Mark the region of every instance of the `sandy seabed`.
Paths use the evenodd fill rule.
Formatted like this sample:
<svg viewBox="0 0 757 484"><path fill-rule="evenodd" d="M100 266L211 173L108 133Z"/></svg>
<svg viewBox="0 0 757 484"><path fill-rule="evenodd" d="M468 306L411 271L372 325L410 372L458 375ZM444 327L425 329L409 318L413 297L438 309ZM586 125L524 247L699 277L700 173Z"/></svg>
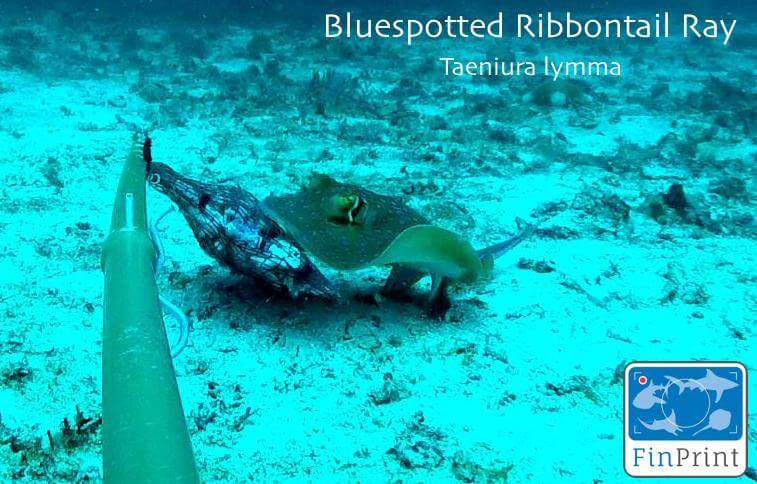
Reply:
<svg viewBox="0 0 757 484"><path fill-rule="evenodd" d="M622 466L622 370L632 360L736 360L755 370L756 238L754 215L755 117L755 33L725 51L714 43L673 41L610 45L624 65L623 77L577 81L564 106L539 105L540 95L529 96L545 79L445 78L436 60L445 54L467 58L507 49L517 58L592 56L597 43L554 43L548 53L527 42L421 42L409 49L400 43L324 42L315 31L294 35L285 24L263 27L181 26L127 28L115 23L71 26L52 14L38 23L7 23L1 30L0 115L0 321L0 479L100 480L100 382L102 287L99 257L118 177L134 131L150 130L155 158L196 179L239 184L259 197L296 190L315 171L405 199L410 206L481 247L514 235L517 219L541 223L534 236L497 261L492 280L452 288L454 306L443 322L424 315L425 280L408 301L369 300L388 272L382 268L340 273L323 269L347 297L342 305L273 297L240 282L202 252L182 216L169 216L162 229L168 260L158 282L162 293L188 313L192 326L190 347L174 362L200 472L206 481L495 482L617 482L626 479ZM170 203L153 191L150 213L160 214ZM751 414L750 452L757 456L755 422Z"/></svg>

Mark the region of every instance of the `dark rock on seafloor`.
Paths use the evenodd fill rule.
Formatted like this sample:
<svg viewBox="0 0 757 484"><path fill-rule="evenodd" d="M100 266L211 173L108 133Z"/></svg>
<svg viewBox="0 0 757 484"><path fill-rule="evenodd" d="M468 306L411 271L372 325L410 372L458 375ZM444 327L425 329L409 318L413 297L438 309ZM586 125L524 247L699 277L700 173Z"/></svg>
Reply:
<svg viewBox="0 0 757 484"><path fill-rule="evenodd" d="M666 193L662 194L662 199L667 206L675 210L680 214L689 206L684 193L683 184L676 183L671 185Z"/></svg>

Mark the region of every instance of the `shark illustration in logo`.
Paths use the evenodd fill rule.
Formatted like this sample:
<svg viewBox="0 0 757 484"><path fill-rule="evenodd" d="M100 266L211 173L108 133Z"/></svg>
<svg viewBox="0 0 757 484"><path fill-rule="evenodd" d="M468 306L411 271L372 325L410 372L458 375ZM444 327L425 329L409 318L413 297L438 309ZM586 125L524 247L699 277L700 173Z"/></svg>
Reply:
<svg viewBox="0 0 757 484"><path fill-rule="evenodd" d="M673 435L677 435L677 433L681 431L681 428L677 425L676 420L675 412L672 410L670 416L661 420L654 420L650 423L647 423L640 419L639 418L639 422L647 429L655 431L660 430L665 431Z"/></svg>
<svg viewBox="0 0 757 484"><path fill-rule="evenodd" d="M715 403L719 402L724 391L738 387L738 383L723 377L718 376L711 369L706 369L706 373L705 377L694 380L684 381L671 377L667 377L671 385L677 386L679 390L679 395L686 389L695 389L701 391L714 391L716 394Z"/></svg>
<svg viewBox="0 0 757 484"><path fill-rule="evenodd" d="M655 385L651 380L649 385L637 394L632 403L634 407L644 410L649 409L656 404L663 404L666 402L656 395L657 392L665 389L665 385Z"/></svg>

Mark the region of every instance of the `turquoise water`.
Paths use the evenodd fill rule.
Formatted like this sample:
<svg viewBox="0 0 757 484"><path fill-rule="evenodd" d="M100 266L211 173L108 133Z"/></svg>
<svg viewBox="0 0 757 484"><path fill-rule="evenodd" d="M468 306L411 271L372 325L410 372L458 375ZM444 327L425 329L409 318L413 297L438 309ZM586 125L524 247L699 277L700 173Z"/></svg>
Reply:
<svg viewBox="0 0 757 484"><path fill-rule="evenodd" d="M185 313L191 327L189 344L173 362L199 473L205 482L630 482L623 469L623 370L631 361L682 360L738 361L754 374L756 312L755 149L757 34L748 3L686 5L702 17L739 19L730 39L682 38L676 9L669 39L518 39L509 34L502 39L369 39L324 38L324 13L353 11L364 18L431 18L462 14L492 20L500 8L510 20L515 4L314 5L228 2L213 3L8 5L0 21L0 332L0 480L101 481L103 278L99 260L119 176L134 135L152 137L153 159L196 181L240 186L257 198L295 193L316 173L395 198L430 222L481 248L508 239L534 223L534 234L496 260L490 277L450 284L451 307L441 319L425 311L432 284L427 277L400 298L378 295L389 271L386 267L332 268L309 249L307 256L342 297L336 302L317 297L293 298L232 273L204 252L183 216L173 211L159 225L166 258L157 278L160 293ZM654 17L661 7L642 4L629 7L573 5L576 15ZM739 481L757 480L754 409L748 405L749 472ZM555 82L543 75L545 56L554 63L573 61L576 72ZM155 219L172 205L167 196L148 188L149 217ZM618 62L621 73L591 71L589 61ZM441 58L477 63L458 76ZM169 341L176 340L178 324L166 317Z"/></svg>

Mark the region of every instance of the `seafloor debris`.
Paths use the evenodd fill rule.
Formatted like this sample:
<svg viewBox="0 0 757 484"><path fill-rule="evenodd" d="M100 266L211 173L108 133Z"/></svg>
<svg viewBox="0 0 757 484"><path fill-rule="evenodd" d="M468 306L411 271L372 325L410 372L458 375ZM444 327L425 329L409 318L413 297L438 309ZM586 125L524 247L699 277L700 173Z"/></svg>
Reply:
<svg viewBox="0 0 757 484"><path fill-rule="evenodd" d="M710 182L708 190L726 199L747 202L750 197L746 181L742 178L730 175L725 175Z"/></svg>
<svg viewBox="0 0 757 484"><path fill-rule="evenodd" d="M40 435L36 427L25 430L13 430L4 425L0 418L0 446L8 446L11 452L19 455L19 460L12 473L14 479L28 478L37 479L72 480L98 478L98 470L82 469L80 460L73 457L75 452L93 443L98 436L102 420L101 416L88 416L77 406L73 421L65 416L58 428L44 431L44 435Z"/></svg>
<svg viewBox="0 0 757 484"><path fill-rule="evenodd" d="M189 418L191 423L190 432L194 434L208 432L210 439L217 441L230 441L250 423L253 416L259 413L259 409L255 409L245 404L245 394L240 384L222 385L210 380L207 385L207 400L199 403L190 412Z"/></svg>
<svg viewBox="0 0 757 484"><path fill-rule="evenodd" d="M132 91L138 95L148 103L160 103L171 97L172 94L169 87L162 83L157 81L151 80L147 78L142 78L139 82L132 87Z"/></svg>
<svg viewBox="0 0 757 484"><path fill-rule="evenodd" d="M369 393L369 397L374 405L384 405L398 401L409 396L408 390L402 385L396 381L391 373L386 373L384 376L384 382L381 388Z"/></svg>
<svg viewBox="0 0 757 484"><path fill-rule="evenodd" d="M590 216L596 221L607 221L611 227L616 228L629 221L630 206L616 194L591 189L580 193L575 197L571 204L572 208L579 210Z"/></svg>
<svg viewBox="0 0 757 484"><path fill-rule="evenodd" d="M87 443L90 439L98 430L102 422L102 418L86 416L77 405L73 424L66 416L63 420L60 428L56 434L49 430L46 433L50 449L56 449L60 447L64 449L71 449L76 448Z"/></svg>
<svg viewBox="0 0 757 484"><path fill-rule="evenodd" d="M54 187L58 191L64 187L64 184L60 176L61 165L59 161L53 157L49 157L47 161L43 166L41 170L43 176L50 186Z"/></svg>
<svg viewBox="0 0 757 484"><path fill-rule="evenodd" d="M402 432L397 436L394 446L388 450L387 454L393 456L402 467L409 469L422 468L431 469L441 466L445 460L443 446L447 437L439 431L424 423L425 418L422 412L417 412L412 417Z"/></svg>
<svg viewBox="0 0 757 484"><path fill-rule="evenodd" d="M484 466L477 462L474 456L462 451L458 451L452 457L452 472L454 477L461 482L470 483L480 482L495 483L502 483L507 482L508 476L514 466L513 464L506 464L491 466Z"/></svg>
<svg viewBox="0 0 757 484"><path fill-rule="evenodd" d="M642 207L655 221L662 225L669 225L680 224L697 226L714 233L722 233L722 224L713 218L711 213L700 200L700 197L692 197L686 194L682 184L674 183L664 192L649 197Z"/></svg>
<svg viewBox="0 0 757 484"><path fill-rule="evenodd" d="M557 225L550 226L543 226L536 229L536 236L540 239L556 239L560 240L573 239L577 239L581 237L581 233L577 230L569 227Z"/></svg>
<svg viewBox="0 0 757 484"><path fill-rule="evenodd" d="M0 383L4 386L12 387L17 389L22 387L33 378L33 372L26 358L22 358L5 366L0 373Z"/></svg>
<svg viewBox="0 0 757 484"><path fill-rule="evenodd" d="M587 377L580 375L575 375L564 381L556 384L548 382L544 385L547 392L556 396L561 397L573 394L580 394L591 401L597 404L602 404L602 398L595 389L595 385L589 381Z"/></svg>
<svg viewBox="0 0 757 484"><path fill-rule="evenodd" d="M549 273L555 271L554 262L545 260L536 260L525 258L520 258L516 266L521 269L531 270L538 273Z"/></svg>
<svg viewBox="0 0 757 484"><path fill-rule="evenodd" d="M572 127L587 129L595 129L599 126L600 120L597 112L591 108L581 105L583 106L578 106L570 116L569 121L569 125Z"/></svg>
<svg viewBox="0 0 757 484"><path fill-rule="evenodd" d="M318 71L313 72L309 83L302 96L309 101L314 113L322 116L336 114L355 114L359 113L363 115L370 114L374 117L380 118L381 116L369 101L373 98L367 84L357 77L338 72L332 69L328 69L322 72Z"/></svg>
<svg viewBox="0 0 757 484"><path fill-rule="evenodd" d="M739 106L749 103L753 98L749 93L735 83L724 79L720 76L710 76L704 83L704 87L700 92L690 94L689 100L693 106L703 111L723 110L726 106L730 107Z"/></svg>
<svg viewBox="0 0 757 484"><path fill-rule="evenodd" d="M662 275L666 282L663 288L663 293L660 299L660 303L664 304L673 302L679 300L690 305L705 305L711 297L704 287L704 286L685 274L682 268L677 263L669 262L667 266L666 270Z"/></svg>

